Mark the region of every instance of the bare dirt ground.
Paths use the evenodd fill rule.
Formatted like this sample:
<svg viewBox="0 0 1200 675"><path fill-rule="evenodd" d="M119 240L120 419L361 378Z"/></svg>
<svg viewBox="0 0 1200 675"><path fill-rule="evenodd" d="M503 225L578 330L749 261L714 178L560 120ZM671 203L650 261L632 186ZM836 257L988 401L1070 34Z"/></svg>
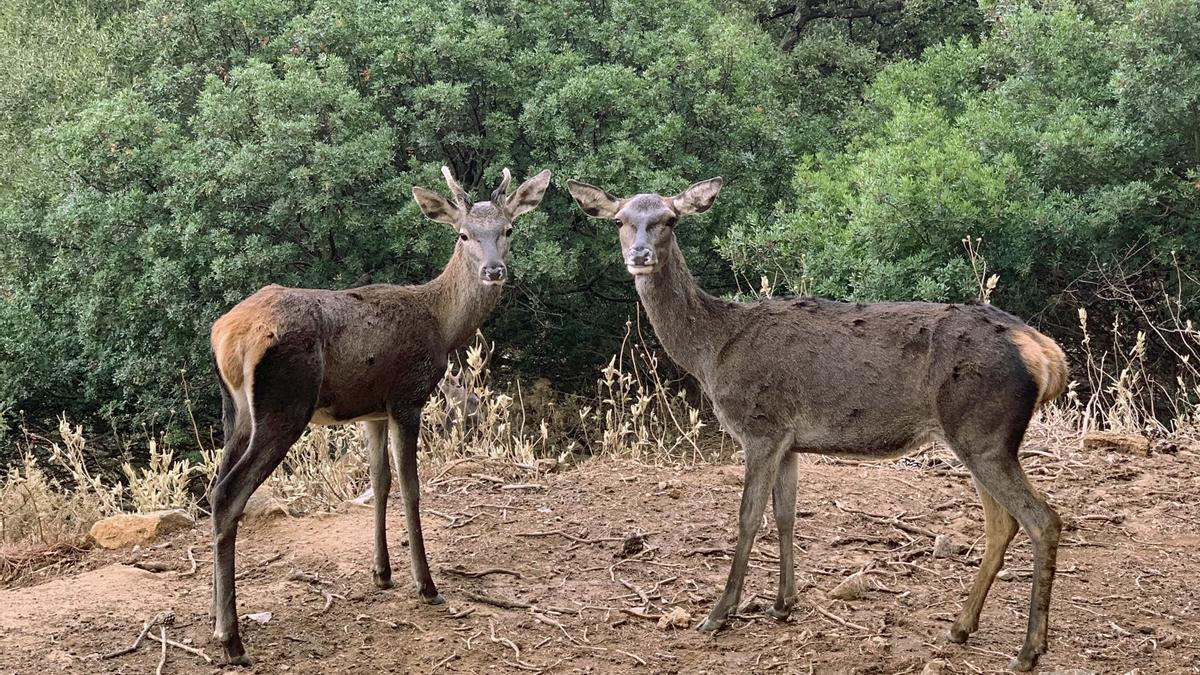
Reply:
<svg viewBox="0 0 1200 675"><path fill-rule="evenodd" d="M654 617L675 606L689 612L691 627L701 620L724 582L740 493L740 466L711 466L682 470L601 459L542 477L501 475L507 486L471 473L499 474L499 468L461 465L425 485L422 505L431 565L448 606L421 605L405 587L380 591L370 585L371 510L347 505L334 514L282 520L243 530L239 539L239 610L244 614L271 612L265 624L242 618L244 639L257 665L250 672L328 673L425 672L914 673L939 660L928 672L973 673L1001 670L1021 644L1029 591L1029 542L1019 534L985 608L980 629L966 646L947 643L944 637L964 598L982 550L982 513L968 478L933 455L894 464L848 464L801 460L797 529L798 607L785 625L762 614L775 592L777 543L772 521L761 529L744 598L757 599L715 637L687 628L659 628L656 621L626 613L627 608ZM1035 448L1025 467L1067 520L1054 595L1050 652L1042 660L1040 672L1167 673L1200 671L1200 454L1186 450L1143 457L1067 450L1041 456ZM91 552L51 582L28 577L0 594L0 672L155 672L159 643L148 641L136 652L104 661L99 656L130 644L146 618L167 610L176 615L167 635L216 655L207 617L211 557L206 523L139 554ZM402 506L393 496L389 532L398 583L408 577ZM844 577L869 566L870 585L860 598L842 602L827 595ZM165 673L215 673L222 668L171 648ZM936 559L924 530L952 536L957 552ZM533 607L505 609L471 598L474 593ZM123 563L162 561L170 570L154 574ZM186 577L188 548L193 546L200 572ZM317 576L321 583L288 579L296 570ZM461 575L500 567L519 574ZM625 537L634 531L647 535L641 549Z"/></svg>

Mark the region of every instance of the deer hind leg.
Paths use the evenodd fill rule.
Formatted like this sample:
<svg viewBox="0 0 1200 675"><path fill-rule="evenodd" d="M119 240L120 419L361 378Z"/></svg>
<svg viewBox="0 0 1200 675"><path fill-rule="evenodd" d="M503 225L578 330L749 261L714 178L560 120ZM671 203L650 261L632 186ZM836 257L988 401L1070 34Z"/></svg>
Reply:
<svg viewBox="0 0 1200 675"><path fill-rule="evenodd" d="M420 409L393 412L391 417L392 427L391 431L392 441L397 444L396 453L410 549L413 577L419 597L428 604L441 604L445 601L438 591L431 575L426 555L419 510L420 494L417 467L417 443L420 426Z"/></svg>
<svg viewBox="0 0 1200 675"><path fill-rule="evenodd" d="M979 483L1001 507L1013 516L1030 538L1034 548L1034 570L1027 630L1024 645L1008 666L1011 670L1028 671L1036 665L1038 657L1047 650L1048 617L1051 593L1056 566L1056 557L1062 520L1029 483L1017 460L1018 442L987 450L981 454L967 453L955 448L959 455Z"/></svg>
<svg viewBox="0 0 1200 675"><path fill-rule="evenodd" d="M773 494L773 508L777 526L780 550L780 570L778 591L776 601L773 607L767 610L768 615L782 621L788 617L795 601L794 552L793 544L797 482L797 454L789 450L784 452L776 479Z"/></svg>
<svg viewBox="0 0 1200 675"><path fill-rule="evenodd" d="M977 491L982 501L985 520L986 546L982 561L967 600L950 631L950 640L957 643L964 643L970 634L977 630L980 613L996 575L1003 565L1006 550L1018 529L1017 521L993 498L983 486L976 481Z"/></svg>
<svg viewBox="0 0 1200 675"><path fill-rule="evenodd" d="M767 496L775 480L782 456L790 448L790 439L786 442L761 442L745 445L746 464L743 491L739 512L739 528L735 554L723 593L699 629L706 632L714 631L723 626L730 613L737 609L748 565L750 552L766 503Z"/></svg>
<svg viewBox="0 0 1200 675"><path fill-rule="evenodd" d="M249 445L252 427L248 405L238 406L237 399L229 391L227 386L223 380L219 380L222 398L224 443L216 475L208 487L207 494L211 505L213 501L212 490L221 479L228 475L231 469L243 455ZM212 602L209 609L210 620L215 618L217 605L216 584L214 584ZM216 521L214 516L214 526Z"/></svg>
<svg viewBox="0 0 1200 675"><path fill-rule="evenodd" d="M236 537L239 520L250 497L282 460L293 443L299 438L311 416L320 382L319 358L309 354L280 352L274 348L267 352L256 369L252 394L254 423L248 446L239 459L218 478L211 492L214 556L214 639L221 644L226 662L232 665L252 665L246 653L239 635L234 578Z"/></svg>
<svg viewBox="0 0 1200 675"><path fill-rule="evenodd" d="M375 586L384 589L392 588L393 582L386 537L386 508L392 480L387 446L388 428L388 421L373 421L365 423L365 435L368 448L370 478L374 509L374 559L372 569L372 575Z"/></svg>

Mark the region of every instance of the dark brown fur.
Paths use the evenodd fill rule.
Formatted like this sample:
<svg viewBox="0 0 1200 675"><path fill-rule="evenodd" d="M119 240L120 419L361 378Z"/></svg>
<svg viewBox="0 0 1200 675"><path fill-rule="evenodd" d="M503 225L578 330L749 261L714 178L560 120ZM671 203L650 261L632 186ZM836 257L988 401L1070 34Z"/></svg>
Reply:
<svg viewBox="0 0 1200 675"><path fill-rule="evenodd" d="M647 194L621 200L587 184L568 182L573 196L587 214L617 220L624 258L655 332L672 359L699 380L722 424L746 452L746 477L739 518L738 545L724 592L701 628L715 631L738 606L751 545L768 495L772 491L780 542L780 586L771 616L787 617L795 598L792 543L795 512L796 452L882 459L907 453L931 438L944 438L971 471L984 504L988 538L984 559L968 601L950 633L959 642L976 629L983 601L1019 521L1035 543L1035 580L1025 645L1010 667L1028 671L1045 648L1049 601L1060 522L1053 510L1031 489L1017 461L1017 451L1036 406L1061 394L1066 384L1066 362L1058 346L1011 315L988 305L915 303L850 304L812 298L771 299L752 304L731 303L711 296L699 289L675 241L673 228L681 217L708 210L721 186L720 179L698 183L674 198Z"/></svg>
<svg viewBox="0 0 1200 675"><path fill-rule="evenodd" d="M392 587L385 521L391 482L387 443L392 438L392 456L400 475L414 582L421 598L430 603L443 602L429 571L420 522L416 455L421 409L446 371L447 354L466 343L496 305L504 282L512 220L540 204L551 175L545 170L508 195L509 169L490 202L473 204L444 166L442 170L455 197L452 204L435 192L414 186L414 197L429 218L452 225L459 240L445 269L435 280L420 286L371 285L341 291L268 286L248 297L215 322L210 340L222 390L225 448L210 496L213 512L214 545L213 632L230 664L249 664L238 631L234 579L234 553L238 521L250 496L277 466L309 422L329 425L364 420L375 504L375 554L372 569L376 586Z"/></svg>

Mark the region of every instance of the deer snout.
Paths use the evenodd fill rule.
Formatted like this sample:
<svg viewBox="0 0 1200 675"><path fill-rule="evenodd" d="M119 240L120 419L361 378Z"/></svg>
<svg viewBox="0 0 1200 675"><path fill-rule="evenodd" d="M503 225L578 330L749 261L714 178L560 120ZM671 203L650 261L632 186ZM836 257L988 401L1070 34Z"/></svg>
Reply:
<svg viewBox="0 0 1200 675"><path fill-rule="evenodd" d="M627 266L633 268L650 267L656 264L656 257L653 249L646 247L636 247L631 249L626 260Z"/></svg>
<svg viewBox="0 0 1200 675"><path fill-rule="evenodd" d="M491 284L498 283L502 283L506 277L506 266L502 264L491 264L484 266L481 270L480 275L483 282Z"/></svg>

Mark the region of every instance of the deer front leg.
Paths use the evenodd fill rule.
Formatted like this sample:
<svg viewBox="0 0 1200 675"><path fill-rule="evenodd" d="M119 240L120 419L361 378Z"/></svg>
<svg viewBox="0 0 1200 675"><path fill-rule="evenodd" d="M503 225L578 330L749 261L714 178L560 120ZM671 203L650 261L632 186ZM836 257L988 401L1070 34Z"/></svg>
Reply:
<svg viewBox="0 0 1200 675"><path fill-rule="evenodd" d="M402 495L404 503L412 565L412 573L420 599L429 604L441 604L446 601L439 593L432 579L426 556L419 511L420 498L417 465L417 443L420 426L420 409L412 409L393 416L393 443L400 443L397 451Z"/></svg>
<svg viewBox="0 0 1200 675"><path fill-rule="evenodd" d="M698 628L706 632L714 631L723 626L730 613L737 609L753 542L781 459L782 452L786 444L772 443L758 443L745 446L746 463L744 484L739 513L739 530L734 557L724 590L706 620Z"/></svg>
<svg viewBox="0 0 1200 675"><path fill-rule="evenodd" d="M388 497L391 487L391 472L388 458L387 445L388 425L386 421L373 421L363 424L369 457L369 469L374 511L374 558L372 568L372 576L374 585L382 589L393 588L392 574L386 537L386 510Z"/></svg>
<svg viewBox="0 0 1200 675"><path fill-rule="evenodd" d="M794 559L793 538L794 534L797 473L797 454L789 450L785 450L780 462L773 493L773 507L777 525L780 553L780 571L777 598L773 607L767 610L768 615L779 620L785 620L789 615L795 601Z"/></svg>

